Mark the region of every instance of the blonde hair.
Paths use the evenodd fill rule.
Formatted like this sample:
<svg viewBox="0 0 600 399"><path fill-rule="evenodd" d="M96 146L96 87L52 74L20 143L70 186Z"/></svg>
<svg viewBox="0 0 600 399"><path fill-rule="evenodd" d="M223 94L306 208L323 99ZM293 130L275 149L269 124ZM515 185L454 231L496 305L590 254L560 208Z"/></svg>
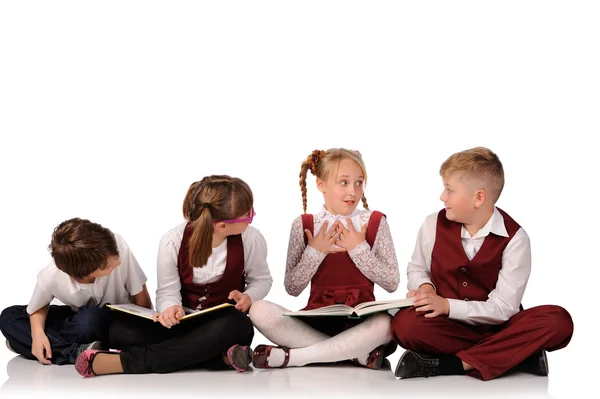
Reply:
<svg viewBox="0 0 600 399"><path fill-rule="evenodd" d="M488 148L482 147L476 147L468 150L455 153L448 158L441 166L440 171L441 178L446 178L451 174L458 172L468 179L478 179L482 180L489 190L488 194L493 204L497 201L503 189L504 183L504 173L502 164L498 156Z"/></svg>
<svg viewBox="0 0 600 399"><path fill-rule="evenodd" d="M303 208L304 213L306 213L307 207L307 198L306 177L309 169L313 175L322 180L327 180L335 168L339 166L340 162L345 159L353 161L357 164L363 173L365 185L367 181L367 173L365 164L359 152L342 148L334 148L326 151L320 150L314 150L301 165L301 169L299 175L300 179L299 183L301 188ZM361 199L365 209L369 209L364 192Z"/></svg>
<svg viewBox="0 0 600 399"><path fill-rule="evenodd" d="M194 267L203 267L212 253L212 241L214 230L213 222L221 220L229 220L237 218L250 212L253 206L253 194L249 186L243 180L225 175L211 175L191 184L188 190L183 203L183 217L192 223L193 232L189 244L189 254L190 264Z"/></svg>

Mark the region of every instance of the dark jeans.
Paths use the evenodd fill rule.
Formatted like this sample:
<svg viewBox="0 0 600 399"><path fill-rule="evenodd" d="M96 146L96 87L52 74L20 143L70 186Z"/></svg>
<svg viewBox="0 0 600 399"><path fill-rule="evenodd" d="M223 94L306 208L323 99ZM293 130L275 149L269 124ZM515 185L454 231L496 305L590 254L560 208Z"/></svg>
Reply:
<svg viewBox="0 0 600 399"><path fill-rule="evenodd" d="M170 329L163 327L160 323L120 313L110 328L110 336L111 348L122 349L120 358L124 372L132 374L149 373L164 373L191 368L223 368L222 355L227 352L228 348L236 344L245 345L250 345L254 335L253 326L247 314L239 311L232 307L219 310L183 321Z"/></svg>
<svg viewBox="0 0 600 399"><path fill-rule="evenodd" d="M55 364L74 364L77 347L82 344L87 344L97 340L106 341L108 336L108 329L113 317L113 313L109 308L87 307L80 307L76 313L68 306L51 305L49 309L45 324L45 332L49 340L52 352L51 362ZM31 352L32 345L31 328L26 306L16 305L4 309L0 315L0 330L7 339L12 349L21 355L29 359L36 360L37 358Z"/></svg>

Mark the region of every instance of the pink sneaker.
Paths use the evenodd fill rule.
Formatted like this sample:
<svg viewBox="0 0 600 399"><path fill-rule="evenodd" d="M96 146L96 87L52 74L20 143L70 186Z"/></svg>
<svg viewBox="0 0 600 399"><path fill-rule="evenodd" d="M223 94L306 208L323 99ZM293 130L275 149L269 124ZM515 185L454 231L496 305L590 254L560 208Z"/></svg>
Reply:
<svg viewBox="0 0 600 399"><path fill-rule="evenodd" d="M243 346L237 344L230 347L227 352L227 357L230 367L239 372L243 372L247 370L252 361L252 349L247 346Z"/></svg>
<svg viewBox="0 0 600 399"><path fill-rule="evenodd" d="M89 377L98 375L93 371L93 363L97 354L103 353L110 354L117 354L121 351L118 351L94 350L90 349L82 352L77 358L75 363L75 367L78 373L84 377Z"/></svg>

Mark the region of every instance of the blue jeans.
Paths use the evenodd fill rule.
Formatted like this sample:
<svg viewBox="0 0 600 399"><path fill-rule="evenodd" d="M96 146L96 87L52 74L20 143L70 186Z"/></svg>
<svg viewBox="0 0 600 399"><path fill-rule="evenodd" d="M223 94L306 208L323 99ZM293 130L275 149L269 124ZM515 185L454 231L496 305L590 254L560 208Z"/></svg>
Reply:
<svg viewBox="0 0 600 399"><path fill-rule="evenodd" d="M98 341L107 342L108 330L113 318L112 310L105 307L80 307L76 313L68 306L51 305L49 309L45 324L45 333L49 340L52 352L51 362L58 365L74 363L77 349L80 345ZM28 359L37 360L31 351L32 343L31 328L26 306L16 305L4 309L0 315L0 330L7 339L12 349Z"/></svg>

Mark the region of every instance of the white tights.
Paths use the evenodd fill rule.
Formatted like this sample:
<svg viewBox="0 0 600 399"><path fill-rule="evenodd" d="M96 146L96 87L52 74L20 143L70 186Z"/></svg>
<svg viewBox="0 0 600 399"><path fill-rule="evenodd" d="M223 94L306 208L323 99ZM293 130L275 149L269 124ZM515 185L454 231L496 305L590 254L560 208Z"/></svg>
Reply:
<svg viewBox="0 0 600 399"><path fill-rule="evenodd" d="M359 324L332 337L316 330L299 319L282 315L288 310L277 304L264 300L260 300L251 305L249 315L254 325L264 336L275 344L290 348L290 353L288 366L302 366L312 363L328 363L347 360L356 358L361 364L365 364L369 354L374 349L391 341L391 316L386 313L379 313L369 317ZM282 366L286 354L280 349L272 349L269 358L269 367L275 367Z"/></svg>

